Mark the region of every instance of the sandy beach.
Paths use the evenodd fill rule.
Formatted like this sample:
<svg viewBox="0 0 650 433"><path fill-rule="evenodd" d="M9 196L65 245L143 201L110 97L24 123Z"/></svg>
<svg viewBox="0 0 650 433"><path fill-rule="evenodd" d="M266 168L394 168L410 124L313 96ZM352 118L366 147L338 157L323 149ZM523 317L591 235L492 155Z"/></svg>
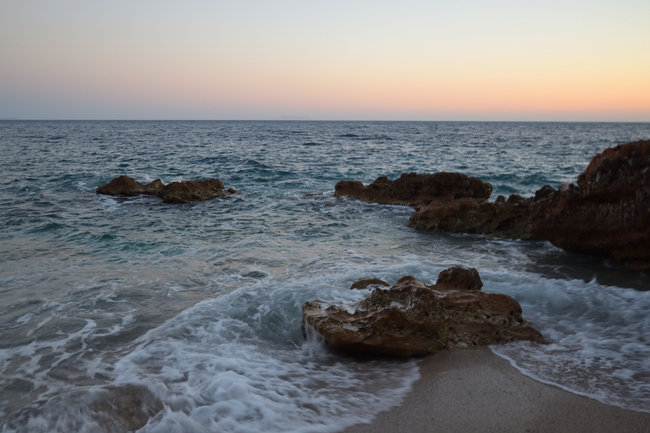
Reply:
<svg viewBox="0 0 650 433"><path fill-rule="evenodd" d="M379 414L371 424L360 424L347 429L344 433L433 432L523 432L535 433L618 432L650 432L650 414L637 412L606 405L594 400L567 392L559 388L538 382L523 375L506 361L493 354L488 347L473 349L441 352L421 360L422 378L415 383L413 391L400 406Z"/></svg>

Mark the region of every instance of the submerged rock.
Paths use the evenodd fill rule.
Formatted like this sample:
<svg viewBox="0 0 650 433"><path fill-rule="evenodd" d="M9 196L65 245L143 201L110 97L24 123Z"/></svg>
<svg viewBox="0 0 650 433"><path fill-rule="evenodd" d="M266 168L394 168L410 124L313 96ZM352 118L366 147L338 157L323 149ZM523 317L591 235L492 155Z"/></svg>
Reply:
<svg viewBox="0 0 650 433"><path fill-rule="evenodd" d="M521 315L522 311L517 301L503 294L489 294L481 291L482 282L476 270L455 267L442 271L435 285L428 286L410 276L405 276L389 289L375 288L371 294L353 307L355 311L350 311L350 307L332 305L326 307L318 300L303 304L303 329L311 327L323 336L328 345L338 350L349 353L403 356L426 355L446 348L467 347L524 340L547 343L541 334L525 322Z"/></svg>
<svg viewBox="0 0 650 433"><path fill-rule="evenodd" d="M417 208L434 201L439 202L446 202L460 198L469 197L480 199L488 199L492 191L492 185L476 178L457 173L440 172L442 173L428 174L404 173L394 181L389 180L385 177L379 177L371 184L364 186L360 181L339 181L335 187L335 197L347 196L368 202L383 204L409 205Z"/></svg>
<svg viewBox="0 0 650 433"><path fill-rule="evenodd" d="M564 185L556 191L546 186L535 195L540 198L531 205L530 230L533 236L547 239L560 248L574 252L596 254L612 257L632 270L650 270L650 141L637 141L607 149L593 158L583 174L578 176L577 187L571 184Z"/></svg>
<svg viewBox="0 0 650 433"><path fill-rule="evenodd" d="M125 176L121 176L114 179L110 183L97 187L97 193L100 194L119 196L136 196L141 194L154 195L161 197L164 203L188 203L196 201L203 201L218 197L236 193L235 189L229 189L225 191L223 183L217 179L210 179L198 181L189 181L173 182L165 186L159 178L150 183L143 185L132 178Z"/></svg>
<svg viewBox="0 0 650 433"><path fill-rule="evenodd" d="M60 393L46 400L32 404L9 416L5 420L9 431L29 432L34 431L62 431L77 432L81 431L104 432L133 432L145 426L147 422L164 408L163 402L144 386L133 384L121 384L116 386L98 387L93 387ZM33 421L41 419L37 423Z"/></svg>

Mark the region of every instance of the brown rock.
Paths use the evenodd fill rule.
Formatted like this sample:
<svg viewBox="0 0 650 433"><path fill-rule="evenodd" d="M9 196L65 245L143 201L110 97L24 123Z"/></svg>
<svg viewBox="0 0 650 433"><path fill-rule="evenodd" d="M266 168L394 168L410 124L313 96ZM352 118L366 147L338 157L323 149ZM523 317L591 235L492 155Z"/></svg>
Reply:
<svg viewBox="0 0 650 433"><path fill-rule="evenodd" d="M460 173L443 173L427 174L403 173L400 178L393 181L389 180L385 177L379 177L372 184L365 186L360 181L339 181L335 187L335 196L347 196L369 202L384 204L393 204L408 205L416 207L424 205L433 201L444 202L466 197L488 199L492 191L492 185L484 182L477 178L467 176Z"/></svg>
<svg viewBox="0 0 650 433"><path fill-rule="evenodd" d="M480 280L475 270L452 269L442 272L437 285L428 286L410 276L403 277L390 289L376 288L370 296L353 306L356 310L351 313L347 308L332 305L325 308L319 301L308 302L303 305L303 328L311 327L324 337L327 344L338 350L349 353L404 356L424 355L447 348L463 347L526 340L542 343L546 342L539 332L527 325L521 316L521 307L514 299L502 294L486 294L476 287Z"/></svg>
<svg viewBox="0 0 650 433"><path fill-rule="evenodd" d="M507 201L500 195L495 202L471 198L463 198L449 202L432 202L418 210L409 219L408 225L415 229L432 232L439 231L453 233L483 234L510 239L528 239L532 238L529 228L529 208L531 200L525 200L519 196L513 194Z"/></svg>
<svg viewBox="0 0 650 433"><path fill-rule="evenodd" d="M199 181L189 181L173 182L161 189L159 194L162 198L164 203L188 203L196 201L204 201L216 197L220 191L223 191L224 187L223 183L217 179L210 179Z"/></svg>
<svg viewBox="0 0 650 433"><path fill-rule="evenodd" d="M373 285L386 286L390 286L390 284L380 279L376 278L364 278L358 280L354 282L350 288L351 290L358 289L366 289L368 286Z"/></svg>
<svg viewBox="0 0 650 433"><path fill-rule="evenodd" d="M110 195L115 196L119 195L130 196L136 196L142 193L143 187L141 184L134 179L123 175L116 178L107 184L99 186L96 191L99 194Z"/></svg>
<svg viewBox="0 0 650 433"><path fill-rule="evenodd" d="M457 233L484 234L511 239L530 239L531 235L528 228L529 206L531 199L527 200L516 194L511 195L507 200L500 195L495 202L487 202L492 190L492 185L477 178L468 177L464 174L443 172L429 175L403 174L396 181L391 181L384 177L379 178L366 187L359 181L340 181L335 188L335 196L349 196L365 201L386 204L399 204L410 205L416 208L416 212L409 219L409 226L418 230Z"/></svg>
<svg viewBox="0 0 650 433"><path fill-rule="evenodd" d="M483 284L476 269L472 268L466 268L458 266L454 266L443 271L439 275L436 284L439 290L443 288L447 290L481 290Z"/></svg>
<svg viewBox="0 0 650 433"><path fill-rule="evenodd" d="M145 185L141 184L134 179L126 176L120 176L107 184L97 187L97 194L132 196L136 196L141 194L154 195L161 197L164 203L188 203L196 201L203 201L217 197L233 194L238 192L231 188L225 191L223 183L217 179L210 179L198 181L188 181L174 182L165 186L159 178Z"/></svg>
<svg viewBox="0 0 650 433"><path fill-rule="evenodd" d="M161 190L165 186L161 180L157 179L147 184L142 187L142 192L143 194L154 195L159 195Z"/></svg>
<svg viewBox="0 0 650 433"><path fill-rule="evenodd" d="M540 198L531 205L530 228L532 235L550 240L554 245L569 251L602 255L615 258L629 268L636 270L650 270L650 220L649 216L650 202L650 141L638 141L607 149L593 158L584 173L578 176L578 186L569 185L556 191L537 191Z"/></svg>

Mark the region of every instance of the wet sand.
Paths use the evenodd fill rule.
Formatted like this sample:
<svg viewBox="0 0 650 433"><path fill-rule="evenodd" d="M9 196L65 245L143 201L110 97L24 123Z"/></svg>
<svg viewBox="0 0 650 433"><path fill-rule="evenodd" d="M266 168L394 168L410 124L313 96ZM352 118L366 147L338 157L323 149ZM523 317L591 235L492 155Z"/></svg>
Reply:
<svg viewBox="0 0 650 433"><path fill-rule="evenodd" d="M650 433L650 414L631 411L603 404L594 400L567 392L557 387L540 383L523 375L506 361L493 354L488 348L471 349L437 353L422 360L421 365L422 378L414 384L414 389L400 406L379 414L371 424L362 424L346 429L344 433L445 432L493 432L564 433L637 432Z"/></svg>

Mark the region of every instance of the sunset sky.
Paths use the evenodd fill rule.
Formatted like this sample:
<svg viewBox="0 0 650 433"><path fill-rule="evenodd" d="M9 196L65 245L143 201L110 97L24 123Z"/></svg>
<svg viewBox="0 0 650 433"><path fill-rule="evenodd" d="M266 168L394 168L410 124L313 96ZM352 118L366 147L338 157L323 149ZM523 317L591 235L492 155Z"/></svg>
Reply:
<svg viewBox="0 0 650 433"><path fill-rule="evenodd" d="M3 0L0 4L0 118L43 119L278 119L296 116L319 120L481 120L650 121L650 0L550 0L540 1L480 0L324 1L112 0Z"/></svg>

